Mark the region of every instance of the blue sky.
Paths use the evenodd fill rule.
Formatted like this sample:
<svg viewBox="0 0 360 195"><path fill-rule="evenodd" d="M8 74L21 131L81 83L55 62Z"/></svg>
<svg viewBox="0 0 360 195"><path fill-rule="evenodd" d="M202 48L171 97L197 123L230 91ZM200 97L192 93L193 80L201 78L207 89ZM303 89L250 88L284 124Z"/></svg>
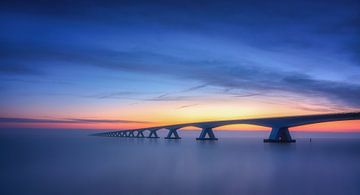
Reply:
<svg viewBox="0 0 360 195"><path fill-rule="evenodd" d="M360 106L360 5L359 1L346 0L328 1L148 1L81 1L4 1L0 2L0 99L0 115L4 118L75 118L116 118L120 120L134 120L145 121L149 118L156 122L169 121L168 113L186 109L200 119L208 113L231 103L235 106L253 105L255 111L249 115L293 114L310 112L356 111ZM135 109L147 113L144 119L123 113ZM153 120L150 116L156 107L163 108ZM248 114L235 112L226 117L240 117ZM200 106L205 105L214 105L211 110ZM281 107L279 111L271 110L274 105ZM196 106L199 110L190 110Z"/></svg>

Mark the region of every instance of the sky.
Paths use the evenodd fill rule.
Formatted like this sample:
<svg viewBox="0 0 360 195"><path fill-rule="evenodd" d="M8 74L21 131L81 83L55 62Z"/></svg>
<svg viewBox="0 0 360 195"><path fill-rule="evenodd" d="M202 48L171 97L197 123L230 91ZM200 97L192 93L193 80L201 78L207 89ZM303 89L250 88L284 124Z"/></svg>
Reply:
<svg viewBox="0 0 360 195"><path fill-rule="evenodd" d="M0 2L0 127L88 128L103 129L124 129L187 122L341 112L360 111L360 2L356 0L297 0L261 1L256 0L234 1L187 1L156 1L62 0L58 1L36 0L6 0ZM360 131L360 121L321 124L306 128L312 130ZM239 126L234 129L259 129L259 127Z"/></svg>

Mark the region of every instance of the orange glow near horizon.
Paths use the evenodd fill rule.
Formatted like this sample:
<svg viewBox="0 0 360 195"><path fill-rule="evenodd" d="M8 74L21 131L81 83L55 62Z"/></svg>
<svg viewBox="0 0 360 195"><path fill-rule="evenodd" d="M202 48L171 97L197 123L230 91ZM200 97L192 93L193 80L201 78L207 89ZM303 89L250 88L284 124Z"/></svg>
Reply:
<svg viewBox="0 0 360 195"><path fill-rule="evenodd" d="M351 121L343 121L327 122L315 124L300 126L291 128L291 130L296 131L310 131L329 132L360 132L360 120L355 120Z"/></svg>
<svg viewBox="0 0 360 195"><path fill-rule="evenodd" d="M111 130L132 129L141 128L164 125L166 124L155 124L151 125L147 124L138 124L128 123L122 124L100 123L78 123L76 124L70 123L11 123L2 124L2 128L38 128L61 129L89 129L100 130L102 129ZM354 120L352 121L345 121L327 122L296 127L290 128L291 131L321 132L360 132L360 120ZM216 130L241 131L270 131L271 128L254 125L238 124L240 125L227 125L213 129ZM200 128L192 127L186 127L181 130L200 130Z"/></svg>
<svg viewBox="0 0 360 195"><path fill-rule="evenodd" d="M21 118L44 119L40 116L47 116L46 119L53 120L79 119L108 120L124 120L129 122L124 123L104 122L75 122L71 123L53 122L49 123L43 122L39 123L33 122L29 123L25 122L1 123L0 127L7 128L54 128L77 129L98 129L111 130L132 129L185 123L224 120L226 120L287 116L317 114L323 114L323 112L318 112L309 110L305 110L298 106L302 103L296 103L286 100L283 101L278 104L274 104L269 100L258 99L254 97L235 99L224 100L208 99L201 101L173 102L169 101L161 102L145 102L140 104L128 105L113 104L109 103L87 107L71 108L67 107L62 110L58 110L50 116L46 114L50 111L45 108L37 110L36 114L32 113L21 112L13 114L1 114L5 118L7 117L18 116L14 118ZM324 131L335 132L360 132L360 120L348 121L322 123L291 128L294 131ZM229 125L217 128L214 130L248 130L252 131L263 130L271 130L269 128L251 125ZM186 129L196 129L188 126ZM187 107L183 105L194 105Z"/></svg>

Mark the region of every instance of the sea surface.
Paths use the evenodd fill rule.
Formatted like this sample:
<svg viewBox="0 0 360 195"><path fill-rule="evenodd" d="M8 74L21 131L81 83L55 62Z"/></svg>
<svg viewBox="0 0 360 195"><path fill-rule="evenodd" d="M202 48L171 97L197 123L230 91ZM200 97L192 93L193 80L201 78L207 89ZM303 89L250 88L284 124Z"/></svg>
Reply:
<svg viewBox="0 0 360 195"><path fill-rule="evenodd" d="M219 141L196 141L199 131L181 131L182 140L163 140L164 132L161 139L133 138L116 138L88 136L96 131L17 129L0 129L0 194L6 195L15 194L33 195L104 194L122 194L126 195L137 194L171 195L176 194L253 194L323 194L360 195L360 135L355 133L350 134L324 133L305 133L297 132L291 134L298 141L293 144L279 144L263 143L262 139L267 137L270 132L246 132L214 131Z"/></svg>

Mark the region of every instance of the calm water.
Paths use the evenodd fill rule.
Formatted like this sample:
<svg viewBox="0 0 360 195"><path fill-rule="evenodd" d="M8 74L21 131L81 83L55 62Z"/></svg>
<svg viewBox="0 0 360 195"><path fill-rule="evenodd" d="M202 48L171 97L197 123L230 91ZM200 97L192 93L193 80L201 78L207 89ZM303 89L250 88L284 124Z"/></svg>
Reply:
<svg viewBox="0 0 360 195"><path fill-rule="evenodd" d="M264 144L261 138L267 136L267 132L248 133L226 132L215 132L220 139L216 142L203 142L193 140L199 132L180 132L182 140L112 138L88 136L89 132L60 131L20 130L12 131L2 130L0 136L0 194L180 194L335 194L360 194L360 140L358 134L344 136L340 139L332 139L333 134L294 134L298 142L294 144ZM314 138L310 144L308 137Z"/></svg>

